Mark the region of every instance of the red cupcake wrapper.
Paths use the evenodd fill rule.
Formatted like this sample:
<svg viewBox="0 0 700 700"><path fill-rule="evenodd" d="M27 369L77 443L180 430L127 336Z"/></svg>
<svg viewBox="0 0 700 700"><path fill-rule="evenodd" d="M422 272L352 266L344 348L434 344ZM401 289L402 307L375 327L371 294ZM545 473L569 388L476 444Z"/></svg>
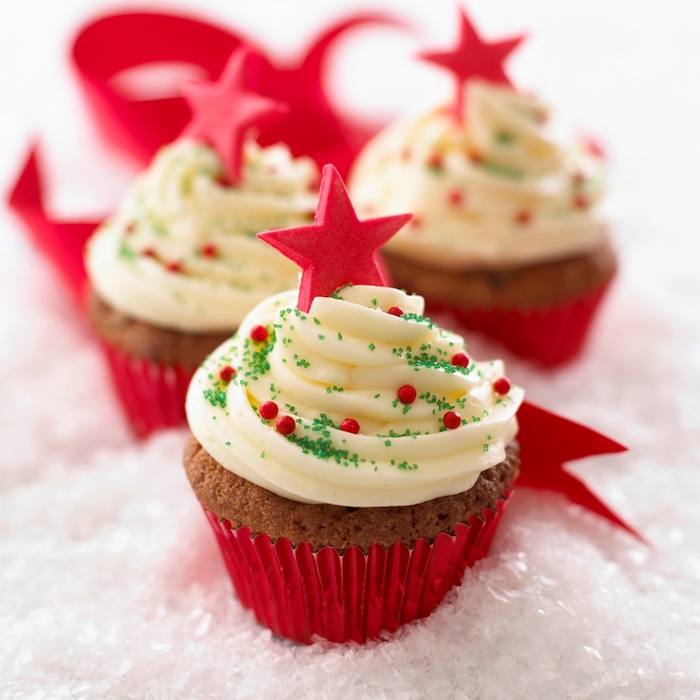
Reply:
<svg viewBox="0 0 700 700"><path fill-rule="evenodd" d="M465 569L486 555L511 493L509 488L498 502L496 510L486 509L455 528L455 535L439 534L432 544L421 538L411 549L399 541L387 549L373 544L367 555L353 545L341 556L334 547L326 547L315 553L307 542L295 547L285 537L273 544L265 533L252 537L248 527L232 529L229 522L205 510L220 547L237 595L244 606L253 610L258 621L278 635L305 644L311 643L314 635L336 642L354 641L360 643L379 637L382 630L393 632L400 625L430 615L452 587L460 583Z"/></svg>
<svg viewBox="0 0 700 700"><path fill-rule="evenodd" d="M461 325L470 330L479 331L500 342L519 356L532 360L545 367L553 367L572 360L579 355L585 343L596 311L610 285L609 281L587 296L562 304L541 309L503 309L449 306L426 299L426 311L428 315L442 312L449 314Z"/></svg>
<svg viewBox="0 0 700 700"><path fill-rule="evenodd" d="M185 399L189 384L194 372L181 366L173 367L158 364L145 359L132 357L113 347L102 343L107 358L116 392L124 409L126 417L134 433L141 439L156 430L186 424Z"/></svg>

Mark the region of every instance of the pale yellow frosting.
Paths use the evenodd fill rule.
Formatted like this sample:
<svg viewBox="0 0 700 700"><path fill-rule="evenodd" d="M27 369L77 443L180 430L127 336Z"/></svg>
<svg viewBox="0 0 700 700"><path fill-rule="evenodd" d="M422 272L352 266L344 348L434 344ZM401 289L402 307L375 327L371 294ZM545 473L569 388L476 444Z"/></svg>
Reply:
<svg viewBox="0 0 700 700"><path fill-rule="evenodd" d="M313 219L317 202L317 167L309 158L293 158L285 145L262 148L252 141L245 144L241 182L232 187L224 181L221 160L213 149L186 138L162 148L146 171L134 183L116 214L97 231L87 246L86 265L91 284L105 301L124 313L155 325L193 333L233 331L256 304L270 295L297 286L298 267L255 237L259 231L309 224Z"/></svg>
<svg viewBox="0 0 700 700"><path fill-rule="evenodd" d="M470 362L466 368L452 365L453 356L466 350L461 337L441 329L423 317L423 299L392 288L357 286L342 288L335 296L315 298L307 314L296 308L296 292L282 293L262 302L245 319L236 335L213 352L196 373L190 386L186 404L189 426L202 445L223 467L260 486L292 500L360 507L413 504L470 489L481 472L504 460L505 448L517 432L516 412L523 398L523 390L515 386L503 397L495 392L493 382L504 375L503 362ZM287 437L276 430L276 421L282 416L293 416L295 431ZM258 408L267 401L274 401L280 412L275 419L263 420ZM417 390L414 402L406 405L398 397L398 389L408 384ZM269 331L268 339L258 343L251 338L251 329L261 325ZM455 429L445 428L445 414L456 411L460 418ZM339 429L347 417L359 423L358 434ZM237 371L229 383L221 379L221 369L230 366ZM404 311L401 317L387 313L392 306Z"/></svg>
<svg viewBox="0 0 700 700"><path fill-rule="evenodd" d="M506 87L470 80L464 91L464 113L461 123L446 109L439 109L415 119L400 121L379 134L365 147L353 169L349 188L358 213L367 217L413 211L415 220L388 243L386 248L449 268L509 266L565 257L593 249L605 234L605 227L594 206L603 193L603 172L601 161L582 148L560 146L548 126L548 109L537 100Z"/></svg>

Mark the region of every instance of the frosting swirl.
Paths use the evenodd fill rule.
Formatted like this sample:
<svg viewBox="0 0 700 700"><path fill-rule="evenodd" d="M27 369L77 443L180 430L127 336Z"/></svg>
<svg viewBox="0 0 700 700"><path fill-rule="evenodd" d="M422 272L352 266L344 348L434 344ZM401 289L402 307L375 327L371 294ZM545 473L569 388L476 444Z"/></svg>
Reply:
<svg viewBox="0 0 700 700"><path fill-rule="evenodd" d="M481 472L505 459L505 447L517 432L516 412L524 393L516 386L501 397L492 384L504 374L502 361L475 363L460 355L467 366L452 363L452 358L466 349L461 337L440 329L423 316L423 299L392 288L348 285L331 297L315 297L307 315L296 308L296 291L279 294L261 303L249 314L234 337L214 351L196 373L189 389L186 406L190 427L204 448L224 467L262 487L292 500L358 507L408 505L468 490ZM292 424L293 433L285 435L276 426L281 417Z"/></svg>
<svg viewBox="0 0 700 700"><path fill-rule="evenodd" d="M378 135L366 147L353 169L350 190L358 212L371 217L412 210L415 220L387 244L387 248L411 257L424 259L451 268L506 266L554 259L585 252L601 241L606 229L592 208L603 194L601 161L583 149L559 147L545 124L549 110L536 99L503 87L472 79L465 87L463 125L443 108L413 120L399 122Z"/></svg>
<svg viewBox="0 0 700 700"><path fill-rule="evenodd" d="M293 159L286 146L278 145L263 149L251 140L245 144L242 181L234 187L226 184L219 155L211 148L183 138L160 150L149 168L134 183L116 214L98 230L88 243L85 262L92 285L103 299L127 315L160 326L193 333L234 330L252 307L271 294L297 286L298 268L255 237L259 231L306 224L312 222L318 197L313 191L319 173L310 158Z"/></svg>

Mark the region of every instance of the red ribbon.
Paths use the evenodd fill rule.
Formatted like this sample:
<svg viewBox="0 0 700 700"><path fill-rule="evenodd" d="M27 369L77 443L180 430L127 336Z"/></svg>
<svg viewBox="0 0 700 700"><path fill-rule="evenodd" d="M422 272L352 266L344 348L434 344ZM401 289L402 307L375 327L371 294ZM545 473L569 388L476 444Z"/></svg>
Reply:
<svg viewBox="0 0 700 700"><path fill-rule="evenodd" d="M211 78L217 78L231 52L245 40L225 30L199 21L170 15L138 13L107 16L85 27L74 41L73 58L95 119L107 139L147 162L160 146L175 139L189 118L189 110L181 97L137 101L124 96L113 87L112 78L125 69L157 61L186 61L202 67ZM312 155L321 165L332 161L343 171L368 137L372 130L334 113L321 87L320 74L323 56L334 39L348 28L371 22L399 25L398 21L377 15L360 15L328 30L314 45L297 68L277 68L259 51L260 92L291 104L295 119L270 126L261 135L261 144L286 141L296 155ZM641 535L598 499L578 478L563 469L565 462L593 455L623 452L626 448L594 431L525 402L518 412L522 463L517 486L556 491L644 541ZM33 145L9 197L9 206L22 218L35 245L53 262L76 297L81 299L86 278L83 260L83 245L99 222L56 221L47 215L43 201L43 185L36 149Z"/></svg>
<svg viewBox="0 0 700 700"><path fill-rule="evenodd" d="M72 54L74 65L98 127L108 140L148 163L159 147L174 140L180 133L190 117L190 111L182 97L141 100L130 99L116 89L114 77L126 69L162 62L184 62L201 68L209 79L218 79L232 52L243 43L252 47L257 57L256 84L250 85L264 95L287 103L290 109L288 117L262 130L258 140L263 147L280 141L287 143L295 156L308 155L315 159L320 167L330 162L345 176L356 154L378 127L343 115L333 108L323 88L323 63L328 50L339 36L351 29L372 23L402 27L400 20L376 13L356 15L329 28L313 43L303 59L296 65L276 66L255 42L220 27L187 17L156 13L128 13L107 16L84 27L75 39Z"/></svg>

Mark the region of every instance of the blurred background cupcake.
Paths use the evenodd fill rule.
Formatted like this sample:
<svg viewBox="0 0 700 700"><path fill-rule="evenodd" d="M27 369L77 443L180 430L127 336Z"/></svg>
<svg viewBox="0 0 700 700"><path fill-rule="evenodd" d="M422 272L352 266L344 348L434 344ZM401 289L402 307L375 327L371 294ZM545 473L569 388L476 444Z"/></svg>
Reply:
<svg viewBox="0 0 700 700"><path fill-rule="evenodd" d="M607 229L596 206L604 192L604 164L599 149L589 141L564 146L549 123L549 108L537 98L512 87L502 65L521 38L489 43L482 40L462 11L459 45L452 51L425 53L420 57L454 73L458 87L454 103L394 124L372 139L354 164L350 188L359 213L368 216L409 210L415 213L412 223L387 244L382 252L396 285L425 296L428 313L447 311L459 325L488 333L518 354L546 365L557 365L579 354L595 311L618 267Z"/></svg>
<svg viewBox="0 0 700 700"><path fill-rule="evenodd" d="M251 308L270 295L296 286L298 269L256 238L258 231L298 225L312 220L316 205L317 165L307 157L294 158L284 143L261 148L247 132L284 112L282 104L245 90L244 77L247 54L241 50L232 57L219 82L185 87L194 115L180 139L160 150L147 170L133 184L115 215L98 229L86 247L86 264L90 285L88 306L91 321L105 347L117 390L134 431L142 436L157 428L180 424L184 419L184 396L193 371L214 348L231 335Z"/></svg>

